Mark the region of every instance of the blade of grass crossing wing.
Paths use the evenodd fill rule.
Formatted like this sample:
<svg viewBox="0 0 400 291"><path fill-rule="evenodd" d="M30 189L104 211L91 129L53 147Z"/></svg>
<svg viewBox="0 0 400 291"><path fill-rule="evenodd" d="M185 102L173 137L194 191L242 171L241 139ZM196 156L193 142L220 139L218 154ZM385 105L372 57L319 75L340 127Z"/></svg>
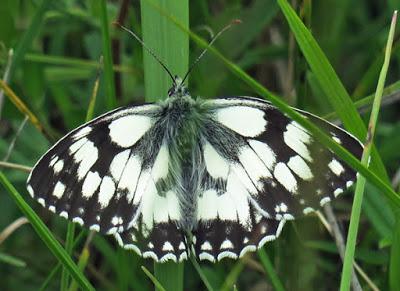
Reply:
<svg viewBox="0 0 400 291"><path fill-rule="evenodd" d="M286 0L278 0L279 5L288 22L291 29L303 54L307 60L310 67L318 80L328 99L342 121L346 128L356 136L361 139L365 138L366 134L366 129L348 93L343 85L323 52L309 31ZM389 181L383 164L375 148L372 153L372 160L371 169L377 173L387 181Z"/></svg>
<svg viewBox="0 0 400 291"><path fill-rule="evenodd" d="M364 176L359 176L356 186L355 193L351 215L350 223L347 240L340 289L342 291L346 291L350 289L351 274L353 270L353 266L355 247L357 237L358 227L361 211L361 207L366 180ZM361 163L367 166L369 162L373 139L377 123L383 90L389 65L390 58L397 16L397 12L396 10L393 16L388 39L385 54L385 58L379 78L372 110L368 128L368 132L364 150L362 156Z"/></svg>
<svg viewBox="0 0 400 291"><path fill-rule="evenodd" d="M329 100L333 105L346 126L350 129L354 129L353 133L356 133L358 137L364 137L363 133L356 128L359 126L364 126L361 119L359 118L356 110L345 88L338 78L331 65L313 37L309 31L286 0L278 0L281 9L286 18L293 33L309 65L320 82L321 87L325 92L327 96L337 96L334 98L329 98Z"/></svg>
<svg viewBox="0 0 400 291"><path fill-rule="evenodd" d="M141 8L143 39L145 43L165 64L172 73L183 76L188 69L189 50L188 35L180 30L165 18L160 15L148 1L141 1ZM144 65L145 81L146 101L158 101L167 97L167 93L172 84L172 81L167 73L155 59L144 50ZM179 263L168 262L166 263L154 263L154 272L156 277L162 286L167 290L174 290L179 291L183 290L183 279L184 263ZM189 13L188 0L180 0L160 1L153 1L154 5L161 7L176 17L187 28L189 24Z"/></svg>
<svg viewBox="0 0 400 291"><path fill-rule="evenodd" d="M2 172L0 172L0 181L29 221L39 236L49 249L57 258L68 270L73 279L78 283L83 290L95 290L94 288L87 279L78 268L71 258L68 255L57 240L54 237L50 231L44 223L40 219L37 215L24 200Z"/></svg>

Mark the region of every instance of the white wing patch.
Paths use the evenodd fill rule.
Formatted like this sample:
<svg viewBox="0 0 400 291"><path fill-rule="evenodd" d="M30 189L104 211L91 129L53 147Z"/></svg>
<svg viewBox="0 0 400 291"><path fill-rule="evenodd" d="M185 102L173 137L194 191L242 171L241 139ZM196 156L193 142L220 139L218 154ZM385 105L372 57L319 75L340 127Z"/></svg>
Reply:
<svg viewBox="0 0 400 291"><path fill-rule="evenodd" d="M245 169L248 175L258 189L262 189L262 185L259 185L258 182L261 178L272 177L272 175L266 166L262 161L250 147L242 147L242 148L239 154L239 160Z"/></svg>
<svg viewBox="0 0 400 291"><path fill-rule="evenodd" d="M245 227L248 223L250 218L249 199L248 191L240 181L240 180L234 171L229 171L228 175L224 177L227 181L226 189L226 193L219 194L213 189L209 189L203 192L198 198L198 206L197 219L203 221L218 219L226 221L237 221Z"/></svg>
<svg viewBox="0 0 400 291"><path fill-rule="evenodd" d="M281 184L290 192L294 194L296 194L295 193L297 189L297 182L295 178L285 163L280 162L275 166L274 173L275 179Z"/></svg>
<svg viewBox="0 0 400 291"><path fill-rule="evenodd" d="M251 140L250 139L249 144L251 147L269 170L273 170L274 166L276 162L276 155L272 149L265 143L255 140Z"/></svg>
<svg viewBox="0 0 400 291"><path fill-rule="evenodd" d="M115 185L115 184L110 176L105 176L102 180L100 187L98 201L102 208L103 208L107 207L116 190Z"/></svg>
<svg viewBox="0 0 400 291"><path fill-rule="evenodd" d="M88 199L88 198L92 197L95 192L98 188L102 180L98 173L99 172L93 172L89 171L84 181L82 188L82 193L83 197Z"/></svg>
<svg viewBox="0 0 400 291"><path fill-rule="evenodd" d="M214 178L226 178L228 174L229 168L229 164L226 160L226 159L221 156L209 142L205 142L203 152L206 168L209 174Z"/></svg>
<svg viewBox="0 0 400 291"><path fill-rule="evenodd" d="M143 199L141 203L141 212L143 216L143 222L148 230L153 228L153 223L167 223L171 220L179 220L181 216L179 206L179 202L177 198L177 194L171 190L167 192L165 196L158 195L154 182L150 181L149 186L143 196Z"/></svg>
<svg viewBox="0 0 400 291"><path fill-rule="evenodd" d="M293 121L287 125L286 130L284 133L284 141L286 144L288 146L305 159L310 162L312 162L311 154L310 153L307 147L307 144L309 144L311 140L311 138L309 134L305 132L305 129L300 128L298 124Z"/></svg>
<svg viewBox="0 0 400 291"><path fill-rule="evenodd" d="M301 178L304 180L310 180L314 177L309 166L306 163L299 155L297 155L290 158L287 164L290 169Z"/></svg>
<svg viewBox="0 0 400 291"><path fill-rule="evenodd" d="M58 181L55 186L53 193L53 195L59 199L63 196L65 190L65 186L62 182Z"/></svg>
<svg viewBox="0 0 400 291"><path fill-rule="evenodd" d="M137 186L137 182L139 178L141 171L142 167L141 160L137 155L134 155L130 156L126 164L120 179L119 181L118 188L121 189L127 189L128 193L126 198L129 203L133 203L132 202L135 196L135 191Z"/></svg>
<svg viewBox="0 0 400 291"><path fill-rule="evenodd" d="M333 160L328 164L329 167L336 176L340 176L345 170L341 164L335 159L331 159Z"/></svg>
<svg viewBox="0 0 400 291"><path fill-rule="evenodd" d="M64 166L64 161L61 159L59 160L55 163L53 167L54 171L56 174L62 171L62 170Z"/></svg>
<svg viewBox="0 0 400 291"><path fill-rule="evenodd" d="M143 170L139 178L133 203L139 205L141 216L142 214L143 223L149 232L153 227L154 223L168 223L170 220L177 221L181 218L178 196L176 192L172 189L163 194L158 193L156 186L157 181L166 177L167 177L169 170L169 155L167 146L163 144L160 148L152 168Z"/></svg>
<svg viewBox="0 0 400 291"><path fill-rule="evenodd" d="M118 145L125 148L133 146L154 124L154 120L148 116L136 115L127 115L112 121L109 125L110 133L111 140Z"/></svg>
<svg viewBox="0 0 400 291"><path fill-rule="evenodd" d="M232 106L218 109L215 115L217 121L236 132L243 136L250 137L254 137L259 135L264 132L267 122L264 118L264 111L257 108L250 107L244 106Z"/></svg>
<svg viewBox="0 0 400 291"><path fill-rule="evenodd" d="M162 144L162 145L156 158L155 162L153 166L152 175L152 176L155 182L162 178L166 178L169 172L169 155L168 148L166 144Z"/></svg>
<svg viewBox="0 0 400 291"><path fill-rule="evenodd" d="M203 192L202 195L198 196L197 209L198 207L197 214L198 220L207 220L216 219L218 215L218 198L217 193L214 189L210 189Z"/></svg>
<svg viewBox="0 0 400 291"><path fill-rule="evenodd" d="M240 224L245 228L248 224L250 219L249 194L247 190L240 181L236 174L232 171L228 177L227 186L227 193L229 193L234 204L234 208L236 211L235 219L238 219Z"/></svg>
<svg viewBox="0 0 400 291"><path fill-rule="evenodd" d="M120 179L123 172L126 164L130 155L131 150L127 149L129 150L125 150L115 156L112 161L110 165L110 171L112 176L115 180L119 180Z"/></svg>
<svg viewBox="0 0 400 291"><path fill-rule="evenodd" d="M87 141L79 148L73 156L76 163L79 163L79 167L77 172L78 180L82 180L86 175L87 173L98 159L98 150L94 143L90 141Z"/></svg>
<svg viewBox="0 0 400 291"><path fill-rule="evenodd" d="M92 127L88 126L85 126L83 127L74 134L72 138L76 140L80 139L81 138L88 135L92 130Z"/></svg>

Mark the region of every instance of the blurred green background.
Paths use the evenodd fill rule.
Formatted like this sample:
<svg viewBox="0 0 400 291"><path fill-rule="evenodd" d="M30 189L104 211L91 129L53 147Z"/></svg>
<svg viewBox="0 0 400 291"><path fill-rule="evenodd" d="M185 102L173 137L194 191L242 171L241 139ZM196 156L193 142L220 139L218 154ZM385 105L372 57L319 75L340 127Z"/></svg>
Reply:
<svg viewBox="0 0 400 291"><path fill-rule="evenodd" d="M0 0L0 79L8 72L8 84L56 138L84 122L96 79L100 75L100 85L94 110L95 116L106 112L108 107L104 78L99 61L102 54L101 8L98 0L83 1L73 0ZM216 42L215 47L268 89L275 92L291 105L324 116L332 112L324 92L300 51L277 3L273 0L259 0L207 1L199 0L189 2L190 29L206 39L234 19L240 19L242 24L234 26ZM392 13L400 4L400 0L318 0L293 1L291 4L316 39L354 101L361 100L374 92L383 60L383 54ZM315 214L287 224L280 238L265 247L280 280L287 290L338 290L342 264L333 240ZM118 20L141 36L140 1L107 1L107 6L115 79L115 93L118 106L144 102L143 54L141 46L130 36L110 24ZM390 252L395 224L393 210L375 187L368 185L366 190L356 252L357 262L372 282L381 290L388 290ZM0 243L0 290L38 290L54 268L56 260L29 225L24 224ZM140 268L142 264L152 271L152 262L142 259L135 254L118 248L114 239L96 234L90 246L90 259L85 273L95 287L101 290L149 290L153 287ZM400 176L400 119L399 48L397 32L386 85L391 89L386 91L378 125L376 144L389 176L398 192ZM239 290L272 290L271 281L257 255L253 254L240 261L225 260L221 263L200 265L215 289L231 288L234 282ZM204 57L191 74L189 86L191 94L212 98L216 96L255 95L251 88L237 78L214 56L210 54ZM27 121L20 132L7 161L31 167L55 140L48 140ZM6 157L24 117L5 96L0 101L0 161ZM2 168L6 175L61 241L65 240L66 222L43 209L28 196L24 185L28 173L19 170ZM5 190L0 186L0 233L21 216L21 212ZM341 228L345 231L348 224L353 193L349 192L332 204ZM185 263L184 290L203 290L204 286L191 264ZM200 54L202 48L190 43L190 63ZM61 277L58 272L48 285L49 290L58 289ZM9 69L9 52L12 47L19 58ZM363 118L367 121L370 107L367 99L361 110ZM366 291L374 289L364 279L359 279ZM330 115L331 121L338 121L335 115ZM74 255L79 255L81 244Z"/></svg>

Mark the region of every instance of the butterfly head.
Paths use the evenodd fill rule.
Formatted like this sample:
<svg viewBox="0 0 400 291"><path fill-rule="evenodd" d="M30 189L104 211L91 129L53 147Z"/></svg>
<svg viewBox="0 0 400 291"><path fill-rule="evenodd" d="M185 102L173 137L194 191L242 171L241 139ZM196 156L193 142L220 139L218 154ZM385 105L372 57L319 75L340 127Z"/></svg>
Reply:
<svg viewBox="0 0 400 291"><path fill-rule="evenodd" d="M172 86L168 91L168 96L171 97L182 97L189 96L189 93L187 89L184 84L183 80L180 77L176 76L175 76L173 80L173 82Z"/></svg>

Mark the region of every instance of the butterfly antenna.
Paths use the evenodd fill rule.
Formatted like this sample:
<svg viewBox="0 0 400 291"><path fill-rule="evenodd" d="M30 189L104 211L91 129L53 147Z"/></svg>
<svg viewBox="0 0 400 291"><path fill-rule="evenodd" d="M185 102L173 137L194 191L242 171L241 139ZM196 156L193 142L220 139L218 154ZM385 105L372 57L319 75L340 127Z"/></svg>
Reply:
<svg viewBox="0 0 400 291"><path fill-rule="evenodd" d="M208 45L201 53L197 58L191 65L184 77L182 81L183 84L191 72L192 70L201 59L208 50L213 44L226 30L230 29L233 25L240 24L242 20L236 19L231 22L231 23L227 25L218 32L211 40Z"/></svg>
<svg viewBox="0 0 400 291"><path fill-rule="evenodd" d="M132 31L127 28L118 22L113 22L113 24L124 30L133 36L142 46L158 63L162 66L171 78L173 82L175 82L175 78L167 67L156 55L151 49L146 46L142 39L138 36Z"/></svg>

